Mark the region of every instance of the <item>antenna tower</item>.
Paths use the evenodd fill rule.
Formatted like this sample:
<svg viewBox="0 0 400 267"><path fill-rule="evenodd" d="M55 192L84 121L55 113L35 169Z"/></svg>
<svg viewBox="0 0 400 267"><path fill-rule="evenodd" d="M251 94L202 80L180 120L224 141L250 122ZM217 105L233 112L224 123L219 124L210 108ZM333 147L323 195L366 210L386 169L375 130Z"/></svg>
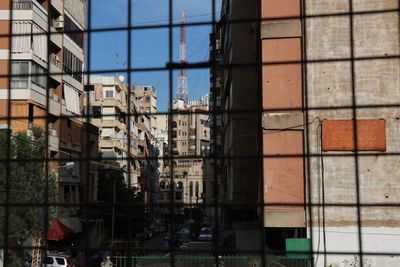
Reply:
<svg viewBox="0 0 400 267"><path fill-rule="evenodd" d="M178 89L177 98L184 101L185 105L188 103L188 93L187 76L186 69L182 68L181 67L178 82ZM186 16L184 11L182 9L181 14L181 24L182 24L180 28L180 62L181 64L186 63L186 26L184 25L186 21Z"/></svg>

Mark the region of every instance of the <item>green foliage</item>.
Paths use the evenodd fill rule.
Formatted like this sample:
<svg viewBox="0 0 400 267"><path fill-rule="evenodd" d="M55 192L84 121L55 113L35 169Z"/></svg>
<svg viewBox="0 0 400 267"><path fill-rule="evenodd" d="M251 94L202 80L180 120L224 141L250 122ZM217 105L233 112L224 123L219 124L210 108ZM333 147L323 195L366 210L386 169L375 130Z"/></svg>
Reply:
<svg viewBox="0 0 400 267"><path fill-rule="evenodd" d="M0 132L0 203L8 205L8 223L7 232L10 245L15 245L24 240L30 236L40 236L43 232L45 223L54 218L57 210L53 207L49 208L48 203L54 203L56 199L56 182L55 175L49 171L46 176L45 161L45 139L42 129L34 129L32 136L29 136L25 133L20 133L12 134L10 141L5 132ZM3 227L0 232L0 245L4 240L5 210L4 205L0 210L0 227ZM9 189L8 201L6 204L6 187Z"/></svg>

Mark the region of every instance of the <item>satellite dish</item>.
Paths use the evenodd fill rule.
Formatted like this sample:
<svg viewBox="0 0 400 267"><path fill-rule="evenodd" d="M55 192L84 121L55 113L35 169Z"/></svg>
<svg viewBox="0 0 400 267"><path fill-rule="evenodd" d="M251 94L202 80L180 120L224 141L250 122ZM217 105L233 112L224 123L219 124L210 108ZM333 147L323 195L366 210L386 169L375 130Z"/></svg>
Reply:
<svg viewBox="0 0 400 267"><path fill-rule="evenodd" d="M124 78L125 79L123 75L119 75L118 78L121 82L124 82Z"/></svg>

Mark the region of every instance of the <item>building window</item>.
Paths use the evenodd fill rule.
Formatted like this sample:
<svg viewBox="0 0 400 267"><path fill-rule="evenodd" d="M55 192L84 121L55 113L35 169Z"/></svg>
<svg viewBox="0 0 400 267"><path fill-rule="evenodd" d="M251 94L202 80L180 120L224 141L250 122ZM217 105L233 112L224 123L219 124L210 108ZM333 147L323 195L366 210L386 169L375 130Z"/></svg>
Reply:
<svg viewBox="0 0 400 267"><path fill-rule="evenodd" d="M83 48L83 33L81 29L66 15L64 17L64 26L65 34L76 44L81 48Z"/></svg>
<svg viewBox="0 0 400 267"><path fill-rule="evenodd" d="M95 118L101 118L102 114L101 113L101 107L97 106L93 106L91 107L92 109L92 117Z"/></svg>
<svg viewBox="0 0 400 267"><path fill-rule="evenodd" d="M71 52L68 49L64 48L64 71L67 75L68 74L78 81L82 83L82 76L83 62L79 59Z"/></svg>
<svg viewBox="0 0 400 267"><path fill-rule="evenodd" d="M199 184L200 183L196 182L195 187L195 195L197 199L199 196Z"/></svg>
<svg viewBox="0 0 400 267"><path fill-rule="evenodd" d="M20 89L29 87L28 86L29 64L27 61L14 61L12 62L11 77L11 88L16 89ZM25 76L20 76L22 75L27 75Z"/></svg>
<svg viewBox="0 0 400 267"><path fill-rule="evenodd" d="M165 182L161 181L163 182L160 182L160 189L163 189L164 191L165 187Z"/></svg>
<svg viewBox="0 0 400 267"><path fill-rule="evenodd" d="M183 183L182 182L178 182L177 185L177 190L182 190L183 188Z"/></svg>
<svg viewBox="0 0 400 267"><path fill-rule="evenodd" d="M182 200L182 192L175 192L175 200Z"/></svg>
<svg viewBox="0 0 400 267"><path fill-rule="evenodd" d="M37 64L36 63L32 63L32 74L33 74L31 79L32 83L40 87L45 88L46 88L47 81L46 70Z"/></svg>
<svg viewBox="0 0 400 267"><path fill-rule="evenodd" d="M108 98L113 98L113 91L112 90L108 90L106 91L105 92L105 97Z"/></svg>

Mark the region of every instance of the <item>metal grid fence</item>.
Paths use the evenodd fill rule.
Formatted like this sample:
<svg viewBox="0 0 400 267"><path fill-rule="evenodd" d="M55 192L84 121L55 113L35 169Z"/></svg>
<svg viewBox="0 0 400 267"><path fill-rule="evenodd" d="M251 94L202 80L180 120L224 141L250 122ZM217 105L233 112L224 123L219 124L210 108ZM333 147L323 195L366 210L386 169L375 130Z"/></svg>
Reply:
<svg viewBox="0 0 400 267"><path fill-rule="evenodd" d="M1 198L2 219L0 247L4 253L3 260L6 267L21 248L20 239L13 235L14 216L22 216L21 212L29 211L29 216L40 216L43 228L39 235L44 241L49 230L48 222L54 219L53 210L80 208L81 219L88 228L94 214L102 214L102 209L112 208L113 219L118 208L117 216L125 217L124 224L133 226L137 218L134 213L142 207L152 211L154 208L169 208L169 223L172 230L179 219L175 210L182 206L173 196L169 203L120 201L90 202L91 167L116 168L108 163L111 160L126 160L129 162L135 159L149 160L161 160L168 163L170 184L175 184L175 159L190 159L211 160L212 177L207 177L213 181L212 202L202 204L203 208L213 207L214 214L211 223L214 228L213 247L208 252L207 263L199 259L200 256L189 258L192 263L184 263L179 246L143 248L137 245L133 227L128 227L126 246L118 249L104 244L100 248L91 247L89 234L75 247L63 243L51 244L53 250L81 252L89 256L100 250L122 252L127 255L116 259L117 266L161 266L161 265L145 264L151 257L139 257L136 254L168 253L168 256L156 258L157 264L162 262L163 266L271 266L270 255L281 255L286 252L279 249L267 251L264 241L270 237L265 230L264 207L304 207L306 213L304 232L299 236L311 238L311 251L307 252L313 260L306 259L301 266L309 265L328 266L327 255L347 255L354 258L356 266L369 266L365 259L366 256L386 257L399 257L395 249L391 252L373 251L362 239L370 233L363 233L369 221L363 220L363 215L369 218L368 210L378 216L392 216L398 207L397 191L385 194L396 199L392 201L366 201L365 183L359 180L365 170L364 160L360 166L361 158L397 158L396 137L386 137L387 143L384 151L375 150L364 152L359 150L359 118L366 119L370 110L377 110L378 116L384 116L394 133L399 128L395 121L399 118L394 115L393 122L388 114L397 114L399 79L396 77L396 70L388 74L386 78L376 77L379 80L392 79L394 96L384 95L382 99L371 99L371 101L358 101L358 97L365 99L357 76L359 64L394 62L393 68L398 68L399 53L399 33L397 29L397 48L395 42L389 49L389 54L376 52L373 44L368 45L356 41L355 22L360 30L359 18L364 15L373 19L373 15L391 14L394 18L399 14L399 2L390 1L389 8L363 10L359 8L360 1L329 1L334 4L347 6L347 10L320 14L310 11L317 4L315 1L301 1L301 16L262 18L262 6L274 1L253 1L250 5L256 8L250 17L229 13L233 10L240 13L235 7L227 7L241 1L223 1L224 15L219 20L216 0L210 0L211 20L185 23L187 28L210 25L215 36L218 33L222 35L222 44L227 31L235 31L236 28L248 27L255 37L255 61L229 61L229 51L224 55L212 53L208 61L193 63L175 62L174 31L183 25L175 22L174 5L176 1L168 0L168 23L135 26L131 14L135 1L126 1L127 27L92 28L92 18L97 15L92 12L92 1L86 1L87 28L83 30L86 39L85 70L74 72L66 62L65 71L50 71L54 69L48 59L43 73L2 73L1 78L8 80L6 88L12 88L1 94L5 107L0 118L6 126L1 154ZM89 124L96 116L92 113L90 99L85 97L83 115L60 113L57 118L51 112L50 84L53 83L52 76L69 74L77 77L83 74L87 77L86 84L91 85L91 75L126 73L126 84L134 84L132 73L168 71L168 112L146 113L146 115L167 116L170 125L175 117L181 113L174 111L174 73L181 69L209 69L215 78L225 72L235 73L235 70L254 69L257 73L254 104L243 109L224 109L218 107L216 91L211 89L211 103L208 111L190 111L188 114L210 115L211 130L215 135L210 138L217 144L217 117L226 115L226 121L233 115L255 118L259 127L254 133L241 134L255 137L258 149L244 155L212 152L193 156L174 155L172 142L169 142L166 156L131 156L132 137L128 134L127 156L117 158L102 156L103 162L97 157L91 157L90 130L74 129L83 133L86 145L80 152L55 157L48 148L51 144L53 119L76 119ZM270 167L263 164L265 158L301 158L304 170L304 198L302 202L286 203L278 200L276 203L265 201L265 171ZM301 106L294 107L267 108L263 104L264 93L263 66L301 64L302 89ZM301 59L263 61L262 24L276 20L301 20ZM259 250L242 250L220 247L221 211L226 208L253 208L259 217L254 222L259 232ZM229 164L229 162L248 161L256 162L258 177L242 177L243 179L254 179L259 191L257 201L247 201L247 199L234 203L222 200L220 196L223 185L220 176L228 175L215 164L219 161ZM350 85L347 102L329 102L328 105L317 103L314 82L309 80L317 64L344 63L349 65L349 81L346 81ZM93 70L92 57L99 57L91 52L93 33L125 31L127 36L126 68L121 69ZM333 23L343 23L335 18L343 18L348 31L348 50L344 56L314 57L308 35L312 41L317 42L314 35L308 27L314 20L325 20ZM168 47L168 60L163 67L135 67L132 49L136 43L132 36L134 32L165 28L168 29L168 42L160 45ZM332 208L354 211L356 230L356 251L330 251L327 247L329 236L326 231L327 212L332 212ZM47 77L44 90L45 114L31 118L23 113L15 114L18 78ZM60 203L56 200L53 184L57 176L52 171L66 167L69 161L78 162L86 172L80 181L85 184L81 190L82 200L75 203ZM354 145L350 152L338 152L323 151L323 125L327 112L336 112L337 118L350 118ZM332 202L325 199L325 194L335 195L329 190L333 188L332 181L326 181L326 161L352 162L349 178L354 178L354 199L351 201L336 199ZM286 131L302 130L302 153L281 153L279 155L262 151L263 136ZM284 128L263 128L263 113L302 112L304 120L301 125L294 125ZM21 145L18 140L24 137L16 133L12 126L29 120L43 120L43 139L24 139ZM22 198L20 194L28 194L24 188L19 188L14 177L26 176L27 180L32 178L30 174L43 176L42 185L37 185L39 192L36 199ZM7 1L10 7L7 15L10 21L18 20L13 10L30 10L39 4L43 7L47 2L48 16L51 17L50 1ZM17 57L13 53L14 37L22 37L27 34L13 32L13 25L9 22L8 30L2 29L1 38L8 40L9 51L6 69L13 70L12 60ZM37 244L25 245L25 248L39 248L44 255L50 254L48 242L40 241ZM125 115L129 119L140 114L131 105L131 94L127 94L127 111ZM50 41L54 33L51 19L47 19L47 51L52 49ZM276 266L298 266L294 263L301 260L278 260ZM397 221L394 216L376 227L387 225L396 229ZM257 255L250 259L255 262L253 265L248 260L248 257L237 256L236 257L223 256L226 253ZM131 164L126 164L128 187L136 186L131 184ZM393 181L384 188L396 187L399 176L390 177ZM387 172L376 172L376 178L383 180L389 177L382 177ZM211 88L219 88L219 81L211 79ZM173 129L168 127L168 140L173 140ZM217 42L211 42L210 51L217 51ZM370 53L361 53L358 47L365 46ZM318 183L317 201L315 201L315 183ZM116 114L101 115L102 118L115 117ZM316 145L312 138L318 139L318 149L311 146ZM234 45L240 45L241 40L232 40ZM174 196L177 188L171 187L171 194ZM81 34L82 31L70 31L70 34ZM327 55L334 47L325 48ZM43 33L28 34L32 38ZM127 132L131 132L131 124L127 124ZM86 93L93 88L85 85ZM378 46L386 40L376 40ZM234 83L235 74L228 78ZM383 165L382 170L389 170L389 166ZM317 182L312 180L318 172ZM315 159L319 164L316 171ZM115 183L113 197L116 197ZM317 259L323 258L323 265ZM118 214L124 208L124 214ZM382 218L375 218L379 222Z"/></svg>

